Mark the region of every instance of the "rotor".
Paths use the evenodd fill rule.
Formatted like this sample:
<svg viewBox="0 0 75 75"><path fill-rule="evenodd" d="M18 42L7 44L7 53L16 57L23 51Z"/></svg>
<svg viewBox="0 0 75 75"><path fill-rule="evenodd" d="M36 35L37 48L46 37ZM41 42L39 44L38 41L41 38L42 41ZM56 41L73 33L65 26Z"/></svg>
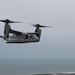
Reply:
<svg viewBox="0 0 75 75"><path fill-rule="evenodd" d="M9 23L22 23L17 21L12 21L8 19L4 20L0 20L0 22Z"/></svg>
<svg viewBox="0 0 75 75"><path fill-rule="evenodd" d="M49 28L56 28L52 26L46 26L38 24L30 24L33 26L39 28L39 27L42 28L48 27Z"/></svg>

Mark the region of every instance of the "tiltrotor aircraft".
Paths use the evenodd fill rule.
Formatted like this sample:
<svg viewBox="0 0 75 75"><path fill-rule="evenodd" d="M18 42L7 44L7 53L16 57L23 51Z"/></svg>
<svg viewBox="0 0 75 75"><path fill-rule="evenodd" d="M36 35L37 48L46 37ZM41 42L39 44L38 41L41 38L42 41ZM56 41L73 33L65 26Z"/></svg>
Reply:
<svg viewBox="0 0 75 75"><path fill-rule="evenodd" d="M22 22L15 21L11 21L8 19L5 20L0 20L0 22L4 22L5 23L4 32L4 36L0 36L0 38L4 38L2 39L6 40L6 43L26 43L35 42L39 42L40 40L41 33L41 29L39 28L47 27L54 28L50 26L45 26L38 24L32 24L35 28L36 26L35 32L33 33L25 33L11 29L10 25L8 24L11 23L20 23ZM12 35L10 35L11 32Z"/></svg>

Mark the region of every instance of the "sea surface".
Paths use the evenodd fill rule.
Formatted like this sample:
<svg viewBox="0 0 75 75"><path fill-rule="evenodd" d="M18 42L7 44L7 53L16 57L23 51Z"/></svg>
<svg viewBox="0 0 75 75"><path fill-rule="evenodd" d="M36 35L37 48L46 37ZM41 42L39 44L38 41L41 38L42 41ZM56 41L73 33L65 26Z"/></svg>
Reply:
<svg viewBox="0 0 75 75"><path fill-rule="evenodd" d="M0 75L27 75L42 74L47 74L45 75L52 73L64 73L69 72L67 73L75 72L75 60L69 59L0 59Z"/></svg>

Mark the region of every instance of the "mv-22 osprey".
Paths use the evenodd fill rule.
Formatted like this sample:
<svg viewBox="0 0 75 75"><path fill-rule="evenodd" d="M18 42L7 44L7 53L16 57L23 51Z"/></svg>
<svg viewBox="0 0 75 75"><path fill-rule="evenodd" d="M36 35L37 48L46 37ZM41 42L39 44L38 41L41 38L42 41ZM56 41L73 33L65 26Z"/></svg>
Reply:
<svg viewBox="0 0 75 75"><path fill-rule="evenodd" d="M45 26L38 24L32 24L35 28L36 26L35 32L31 33L25 33L11 29L10 25L8 24L11 23L20 23L22 22L15 21L11 21L8 19L4 20L0 20L0 22L4 22L5 23L4 32L4 36L0 36L0 38L4 38L2 39L6 40L6 43L26 43L35 42L39 42L40 40L41 33L41 29L40 28L46 27L55 28L50 26ZM10 35L11 32L12 35Z"/></svg>

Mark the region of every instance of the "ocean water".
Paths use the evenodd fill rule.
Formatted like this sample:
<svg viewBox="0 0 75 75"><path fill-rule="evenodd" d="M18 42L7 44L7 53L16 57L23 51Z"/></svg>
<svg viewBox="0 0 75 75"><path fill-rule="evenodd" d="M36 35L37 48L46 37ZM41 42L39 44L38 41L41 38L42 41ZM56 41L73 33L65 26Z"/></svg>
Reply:
<svg viewBox="0 0 75 75"><path fill-rule="evenodd" d="M0 75L24 75L39 74L43 74L54 73L69 72L75 72L75 60L70 59L72 60L66 59L0 59Z"/></svg>

